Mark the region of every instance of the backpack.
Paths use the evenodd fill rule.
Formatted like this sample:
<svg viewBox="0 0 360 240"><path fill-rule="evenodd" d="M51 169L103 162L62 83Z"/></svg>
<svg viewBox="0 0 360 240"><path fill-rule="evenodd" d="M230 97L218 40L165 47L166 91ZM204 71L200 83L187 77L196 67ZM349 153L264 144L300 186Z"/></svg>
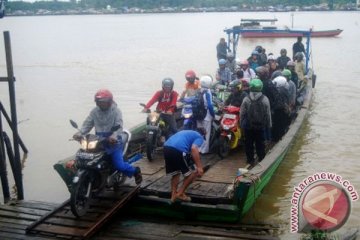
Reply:
<svg viewBox="0 0 360 240"><path fill-rule="evenodd" d="M265 128L266 124L266 112L265 107L263 104L262 100L264 96L263 94L261 97L256 100L252 100L249 96L250 101L251 101L248 109L247 118L249 123L250 129L256 130L260 130Z"/></svg>
<svg viewBox="0 0 360 240"><path fill-rule="evenodd" d="M196 120L204 120L207 114L207 109L205 105L204 99L204 95L206 92L207 91L202 92L198 91L200 92L197 92L191 104L192 105L193 117Z"/></svg>

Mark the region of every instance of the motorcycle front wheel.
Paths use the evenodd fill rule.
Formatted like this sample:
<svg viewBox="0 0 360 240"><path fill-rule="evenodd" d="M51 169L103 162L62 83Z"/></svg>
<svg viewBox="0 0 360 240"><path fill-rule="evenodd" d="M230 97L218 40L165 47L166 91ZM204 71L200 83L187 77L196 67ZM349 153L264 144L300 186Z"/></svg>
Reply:
<svg viewBox="0 0 360 240"><path fill-rule="evenodd" d="M218 150L218 154L222 159L228 156L229 154L230 148L229 143L229 139L225 136L221 136L219 142Z"/></svg>
<svg viewBox="0 0 360 240"><path fill-rule="evenodd" d="M156 141L153 135L149 135L147 138L146 145L146 153L148 161L152 161L154 159L155 153L156 144L155 140Z"/></svg>
<svg viewBox="0 0 360 240"><path fill-rule="evenodd" d="M72 213L77 217L81 217L85 215L89 209L91 197L92 185L91 179L89 175L85 174L80 177L80 178L78 182L74 184L72 188L70 201L71 209Z"/></svg>

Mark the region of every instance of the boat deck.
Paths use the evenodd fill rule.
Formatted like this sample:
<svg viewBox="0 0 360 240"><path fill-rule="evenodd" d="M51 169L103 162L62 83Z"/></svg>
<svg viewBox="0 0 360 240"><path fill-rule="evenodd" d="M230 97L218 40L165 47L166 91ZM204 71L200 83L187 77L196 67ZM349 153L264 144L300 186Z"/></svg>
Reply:
<svg viewBox="0 0 360 240"><path fill-rule="evenodd" d="M229 156L225 159L221 159L216 155L212 154L204 155L201 158L204 169L204 175L200 178L196 179L189 187L186 193L192 197L192 202L197 203L215 204L224 203L229 203L233 201L229 196L229 189L231 190L238 168L243 168L247 167L245 154L242 147L231 152ZM141 185L140 195L151 196L162 198L169 199L171 194L171 176L166 176L164 160L160 151L156 158L150 162L145 158L134 164L140 167L143 175L143 181ZM133 184L131 180L130 179L129 184Z"/></svg>

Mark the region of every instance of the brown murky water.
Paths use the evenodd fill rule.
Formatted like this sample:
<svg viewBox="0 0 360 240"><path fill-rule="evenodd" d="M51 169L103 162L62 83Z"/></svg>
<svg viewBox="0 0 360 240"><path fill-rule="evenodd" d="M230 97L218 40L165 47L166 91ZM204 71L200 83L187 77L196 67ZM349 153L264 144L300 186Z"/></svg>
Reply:
<svg viewBox="0 0 360 240"><path fill-rule="evenodd" d="M174 78L176 90L181 91L184 84L184 72L192 68L199 74L214 73L217 67L215 47L225 28L239 24L241 18L272 18L275 13L197 13L185 14L83 16L7 17L0 20L0 31L9 30L11 35L17 94L17 104L20 135L30 151L24 170L25 199L61 202L69 196L62 181L52 167L54 163L74 153L78 146L68 140L75 131L69 124L69 118L81 123L94 104L92 98L97 88L110 88L123 112L126 128L145 120L138 103L147 101L154 91L160 88L161 79L168 76ZM304 13L295 13L295 26L313 26L317 29L329 29L340 28L345 30L339 37L312 39L313 65L318 78L310 114L298 138L266 189L244 221L277 223L282 226L284 239L295 238L288 231L290 212L290 199L294 186L306 177L320 171L334 172L349 180L360 192L360 150L360 107L358 76L360 72L357 61L360 54L358 42L360 38L360 12L342 12ZM257 44L264 46L268 52L278 55L281 48L287 48L290 54L294 39L240 39L239 58L246 58ZM356 227L360 219L360 202L352 203L352 213L344 228ZM1 36L0 43L0 76L6 75L3 41ZM291 25L290 13L276 13L280 25ZM3 82L0 91L1 101L8 107L7 85Z"/></svg>

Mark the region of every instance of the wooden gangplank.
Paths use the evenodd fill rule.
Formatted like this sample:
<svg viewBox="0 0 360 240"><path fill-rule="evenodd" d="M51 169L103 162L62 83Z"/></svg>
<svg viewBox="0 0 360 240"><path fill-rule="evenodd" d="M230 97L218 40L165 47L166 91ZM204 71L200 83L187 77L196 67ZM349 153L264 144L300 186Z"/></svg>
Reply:
<svg viewBox="0 0 360 240"><path fill-rule="evenodd" d="M135 187L131 188L123 188L122 190L114 192L115 191L109 190L105 191L90 202L90 208L87 214L81 218L77 218L71 213L69 200L66 201L58 207L42 216L36 221L26 228L26 233L33 236L44 236L57 238L76 239L87 239L90 237L102 226L121 208L132 198L135 196L139 189L139 187Z"/></svg>

